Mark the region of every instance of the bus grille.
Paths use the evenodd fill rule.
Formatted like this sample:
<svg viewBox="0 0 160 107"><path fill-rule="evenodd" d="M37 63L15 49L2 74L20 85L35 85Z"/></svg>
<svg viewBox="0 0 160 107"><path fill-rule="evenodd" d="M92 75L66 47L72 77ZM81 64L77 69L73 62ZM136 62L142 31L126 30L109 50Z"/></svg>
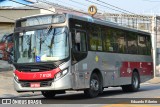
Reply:
<svg viewBox="0 0 160 107"><path fill-rule="evenodd" d="M24 65L26 64L22 65L23 64L19 65L15 65L15 67L18 71L23 72L38 72L49 71L54 69L57 68L55 65L51 64L42 64L36 65L38 64L32 65Z"/></svg>
<svg viewBox="0 0 160 107"><path fill-rule="evenodd" d="M35 81L41 83L40 84L40 87L46 87L51 86L52 82L52 80L49 81ZM26 81L20 81L21 86L24 87L30 87L30 83L31 83L33 82ZM35 82L34 80L33 83L34 82Z"/></svg>

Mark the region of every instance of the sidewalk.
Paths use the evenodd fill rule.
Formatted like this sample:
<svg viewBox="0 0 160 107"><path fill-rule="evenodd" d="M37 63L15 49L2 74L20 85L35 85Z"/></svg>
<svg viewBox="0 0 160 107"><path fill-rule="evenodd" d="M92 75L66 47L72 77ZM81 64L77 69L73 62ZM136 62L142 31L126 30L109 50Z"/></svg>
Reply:
<svg viewBox="0 0 160 107"><path fill-rule="evenodd" d="M4 61L0 60L0 72L3 71L7 71L12 70L12 65L10 63L9 65L7 61Z"/></svg>
<svg viewBox="0 0 160 107"><path fill-rule="evenodd" d="M1 83L0 88L0 98L13 98L18 96L21 97L27 97L40 95L40 93L38 92L33 93L31 92L22 93L18 93L14 90L13 79L13 71L7 71L3 72L0 72L0 79Z"/></svg>
<svg viewBox="0 0 160 107"><path fill-rule="evenodd" d="M160 77L154 77L154 78L146 82L147 83L156 84L160 83Z"/></svg>

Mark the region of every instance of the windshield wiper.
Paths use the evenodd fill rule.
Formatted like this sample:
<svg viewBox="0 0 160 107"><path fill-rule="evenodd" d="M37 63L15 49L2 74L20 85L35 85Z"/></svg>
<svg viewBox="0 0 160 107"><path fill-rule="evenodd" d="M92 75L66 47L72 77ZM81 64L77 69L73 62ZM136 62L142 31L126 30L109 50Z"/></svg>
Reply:
<svg viewBox="0 0 160 107"><path fill-rule="evenodd" d="M50 33L52 30L52 26L49 26L46 30L45 34L43 30L42 31L43 36L44 34L44 38L41 42L41 43L45 43L44 42L47 38L47 37Z"/></svg>
<svg viewBox="0 0 160 107"><path fill-rule="evenodd" d="M51 41L50 45L48 47L51 49L54 43L54 37L59 34L62 34L66 31L64 30L63 32L59 31L60 32L55 33L55 29L51 40Z"/></svg>

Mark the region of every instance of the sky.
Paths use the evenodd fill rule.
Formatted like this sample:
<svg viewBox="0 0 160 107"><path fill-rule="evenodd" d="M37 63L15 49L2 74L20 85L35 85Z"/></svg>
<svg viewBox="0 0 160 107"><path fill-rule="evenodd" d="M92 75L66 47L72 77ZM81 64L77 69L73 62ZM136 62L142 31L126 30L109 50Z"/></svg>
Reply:
<svg viewBox="0 0 160 107"><path fill-rule="evenodd" d="M61 5L65 5L65 6L77 9L80 9L84 11L88 11L87 10L90 5L94 5L97 6L98 10L98 12L120 13L123 13L118 11L120 11L120 9L114 8L106 4L102 3L103 2L108 3L110 4L118 7L131 12L137 14L145 14L150 15L148 14L155 15L160 15L160 0L99 0L99 1L97 0L39 0L39 2L42 1L48 1L56 3ZM14 3L10 1L6 0L0 0L0 6L22 6L22 5ZM22 3L31 4L24 0L14 0ZM80 2L78 3L76 3L72 1ZM97 3L101 5L94 4ZM34 1L38 1L36 0L31 0ZM91 2L95 2L96 3L91 3ZM114 9L116 10L113 10Z"/></svg>

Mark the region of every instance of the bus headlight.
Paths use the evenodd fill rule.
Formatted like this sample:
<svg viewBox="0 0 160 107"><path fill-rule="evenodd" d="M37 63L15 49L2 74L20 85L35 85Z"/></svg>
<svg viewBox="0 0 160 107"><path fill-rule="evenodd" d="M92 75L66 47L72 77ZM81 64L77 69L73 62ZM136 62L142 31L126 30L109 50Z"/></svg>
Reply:
<svg viewBox="0 0 160 107"><path fill-rule="evenodd" d="M18 78L15 73L16 67L15 69L14 65L12 65L13 73L14 79L18 82L19 82L19 78Z"/></svg>
<svg viewBox="0 0 160 107"><path fill-rule="evenodd" d="M57 73L55 76L55 81L59 79L68 73L68 69L66 69L62 71Z"/></svg>
<svg viewBox="0 0 160 107"><path fill-rule="evenodd" d="M18 76L14 74L14 79L17 81L15 82L19 82L19 80Z"/></svg>

